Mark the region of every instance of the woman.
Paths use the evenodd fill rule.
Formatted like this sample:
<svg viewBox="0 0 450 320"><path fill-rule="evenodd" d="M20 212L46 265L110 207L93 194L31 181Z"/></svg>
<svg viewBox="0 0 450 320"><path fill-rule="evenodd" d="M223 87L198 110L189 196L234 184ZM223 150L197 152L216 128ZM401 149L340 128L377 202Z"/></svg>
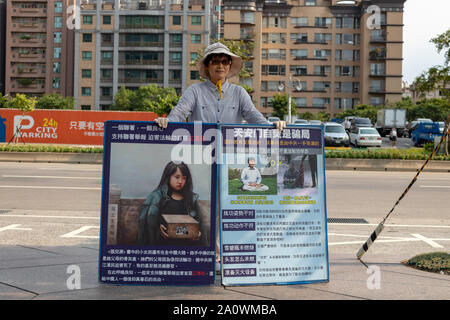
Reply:
<svg viewBox="0 0 450 320"><path fill-rule="evenodd" d="M207 47L202 58L198 63L200 75L205 81L190 86L184 93L177 104L166 118L157 118L155 121L163 128L167 127L168 122L185 122L187 117L189 122L200 121L206 123L224 123L241 124L242 120L246 120L249 124L269 124L264 117L255 107L248 93L240 86L230 83L228 79L239 74L243 64L242 59L238 56L229 51L228 47L218 42ZM286 126L286 121L280 121L274 123L277 128L281 130Z"/></svg>
<svg viewBox="0 0 450 320"><path fill-rule="evenodd" d="M178 163L171 161L166 166L164 170L158 186L154 191L150 193L141 208L139 218L138 244L143 245L180 245L180 240L170 240L167 232L167 228L163 225L161 214L188 214L200 223L200 211L197 204L198 195L193 192L193 187L191 174L187 165L182 162ZM190 244L196 245L197 241L201 238L201 232L199 231L198 235L193 239L195 242ZM182 245L190 245L185 241Z"/></svg>

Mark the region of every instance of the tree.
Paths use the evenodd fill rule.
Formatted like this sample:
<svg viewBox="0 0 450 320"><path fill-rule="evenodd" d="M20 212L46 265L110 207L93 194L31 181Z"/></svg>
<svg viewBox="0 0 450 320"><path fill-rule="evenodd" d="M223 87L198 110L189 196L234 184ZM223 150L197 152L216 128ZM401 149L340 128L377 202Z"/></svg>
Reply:
<svg viewBox="0 0 450 320"><path fill-rule="evenodd" d="M37 103L37 98L33 97L27 98L25 94L17 94L11 101L11 106L22 111L22 119L26 112L30 112L34 111L36 103ZM21 136L20 129L21 127L20 122L18 126L15 130L16 130L14 134L14 143L17 143L18 140Z"/></svg>
<svg viewBox="0 0 450 320"><path fill-rule="evenodd" d="M270 105L273 109L272 116L278 117L282 120L289 113L288 102L289 96L286 94L277 93L270 99L269 103ZM295 102L294 100L291 100L291 115L296 115Z"/></svg>
<svg viewBox="0 0 450 320"><path fill-rule="evenodd" d="M5 97L0 93L0 108L7 108L9 107L9 103L7 98Z"/></svg>
<svg viewBox="0 0 450 320"><path fill-rule="evenodd" d="M39 98L36 104L36 108L39 109L74 109L75 105L75 101L74 97L66 97L66 98L61 95L57 93L53 93L49 95L45 95Z"/></svg>
<svg viewBox="0 0 450 320"><path fill-rule="evenodd" d="M377 114L378 109L385 107L383 106L361 105L357 105L352 109L347 109L344 111L340 113L336 114L336 117L342 119L348 116L354 116L359 117L368 118L374 123L376 122Z"/></svg>
<svg viewBox="0 0 450 320"><path fill-rule="evenodd" d="M450 29L445 32L446 33L441 34L434 38L429 41L434 43L439 54L444 51L445 62L443 66L434 66L429 69L425 71L415 79L414 84L416 89L423 98L427 93L436 89L440 90L442 96L444 96L450 104L450 43Z"/></svg>
<svg viewBox="0 0 450 320"><path fill-rule="evenodd" d="M159 87L155 84L150 84L146 86L142 86L138 89L134 91L122 87L116 94L114 98L114 103L112 107L113 110L140 111L148 111L157 113L159 117L170 112L172 109L178 102L179 98L174 88L163 88Z"/></svg>

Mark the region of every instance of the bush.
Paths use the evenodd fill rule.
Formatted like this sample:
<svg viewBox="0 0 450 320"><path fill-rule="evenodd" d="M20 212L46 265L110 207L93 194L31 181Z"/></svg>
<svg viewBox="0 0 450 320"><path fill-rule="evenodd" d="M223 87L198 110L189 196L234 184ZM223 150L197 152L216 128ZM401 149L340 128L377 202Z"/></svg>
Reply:
<svg viewBox="0 0 450 320"><path fill-rule="evenodd" d="M418 255L410 259L405 263L410 266L427 271L436 272L440 272L446 274L450 274L450 253L442 252L432 252L434 253L429 253Z"/></svg>

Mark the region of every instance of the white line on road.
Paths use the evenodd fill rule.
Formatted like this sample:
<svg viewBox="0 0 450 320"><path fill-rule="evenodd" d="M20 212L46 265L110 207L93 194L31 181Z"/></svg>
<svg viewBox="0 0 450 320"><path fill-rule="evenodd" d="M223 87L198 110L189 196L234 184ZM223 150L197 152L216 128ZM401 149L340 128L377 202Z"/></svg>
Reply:
<svg viewBox="0 0 450 320"><path fill-rule="evenodd" d="M97 239L100 237L98 236L86 236L78 235L81 233L90 229L96 228L94 229L99 229L99 226L83 226L83 227L68 233L60 236L60 237L67 238L92 238Z"/></svg>
<svg viewBox="0 0 450 320"><path fill-rule="evenodd" d="M450 188L450 186L427 186L421 185L420 188Z"/></svg>
<svg viewBox="0 0 450 320"><path fill-rule="evenodd" d="M0 232L7 230L23 230L28 231L33 229L29 228L16 228L22 224L11 224L13 225L9 225L5 227L0 228Z"/></svg>
<svg viewBox="0 0 450 320"><path fill-rule="evenodd" d="M389 224L385 224L385 227L389 226L390 227L412 227L417 228L415 227L432 228L450 228L450 226L442 225L405 225ZM329 228L331 226L378 226L378 224L369 224L351 223L328 223Z"/></svg>
<svg viewBox="0 0 450 320"><path fill-rule="evenodd" d="M423 241L431 246L435 248L442 248L444 247L440 245L432 240L433 239L427 238L419 234L410 234L413 236Z"/></svg>
<svg viewBox="0 0 450 320"><path fill-rule="evenodd" d="M4 185L0 185L0 188L18 188L22 189L26 188L31 189L58 189L77 190L101 190L101 188L89 187L68 187L48 186L18 186Z"/></svg>
<svg viewBox="0 0 450 320"><path fill-rule="evenodd" d="M2 175L2 177L7 178L39 178L58 179L74 179L93 180L100 180L103 178L99 177L85 177L65 176L41 176L21 175Z"/></svg>

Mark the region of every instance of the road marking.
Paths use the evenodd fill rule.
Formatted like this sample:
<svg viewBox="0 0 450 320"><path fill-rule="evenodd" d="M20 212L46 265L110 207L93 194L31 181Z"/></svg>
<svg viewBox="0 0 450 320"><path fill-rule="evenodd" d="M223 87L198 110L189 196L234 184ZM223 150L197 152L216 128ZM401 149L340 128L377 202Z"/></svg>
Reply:
<svg viewBox="0 0 450 320"><path fill-rule="evenodd" d="M11 217L30 218L49 218L68 219L94 219L98 220L101 218L99 217L94 217L74 216L59 216L39 215L23 215L5 214L1 214L0 217Z"/></svg>
<svg viewBox="0 0 450 320"><path fill-rule="evenodd" d="M97 229L101 228L98 226L83 226L83 227L68 233L60 236L60 237L67 238L90 238L97 239L100 237L98 236L88 236L78 235L81 233L93 228Z"/></svg>
<svg viewBox="0 0 450 320"><path fill-rule="evenodd" d="M435 248L442 248L444 247L435 242L431 239L425 237L419 234L410 234L413 236L423 241L431 246Z"/></svg>
<svg viewBox="0 0 450 320"><path fill-rule="evenodd" d="M21 226L21 224L11 224L13 225L9 225L5 227L0 228L0 232L7 230L23 230L28 231L33 229L29 228L18 228L16 227Z"/></svg>
<svg viewBox="0 0 450 320"><path fill-rule="evenodd" d="M420 188L450 188L450 186L427 186L421 185Z"/></svg>
<svg viewBox="0 0 450 320"><path fill-rule="evenodd" d="M23 188L34 189L57 189L76 190L101 190L101 188L87 187L61 187L53 186L55 187L49 186L14 186L4 185L0 185L0 188L18 188L25 189Z"/></svg>
<svg viewBox="0 0 450 320"><path fill-rule="evenodd" d="M394 227L412 227L417 228L415 227L432 228L450 228L450 226L440 225L405 225L389 224L385 224L385 226ZM378 226L378 224L363 224L345 223L328 223L329 228L331 226Z"/></svg>
<svg viewBox="0 0 450 320"><path fill-rule="evenodd" d="M99 180L103 178L99 177L85 177L65 176L40 176L20 175L4 175L1 177L8 178L39 178L58 179L78 179L95 180Z"/></svg>

